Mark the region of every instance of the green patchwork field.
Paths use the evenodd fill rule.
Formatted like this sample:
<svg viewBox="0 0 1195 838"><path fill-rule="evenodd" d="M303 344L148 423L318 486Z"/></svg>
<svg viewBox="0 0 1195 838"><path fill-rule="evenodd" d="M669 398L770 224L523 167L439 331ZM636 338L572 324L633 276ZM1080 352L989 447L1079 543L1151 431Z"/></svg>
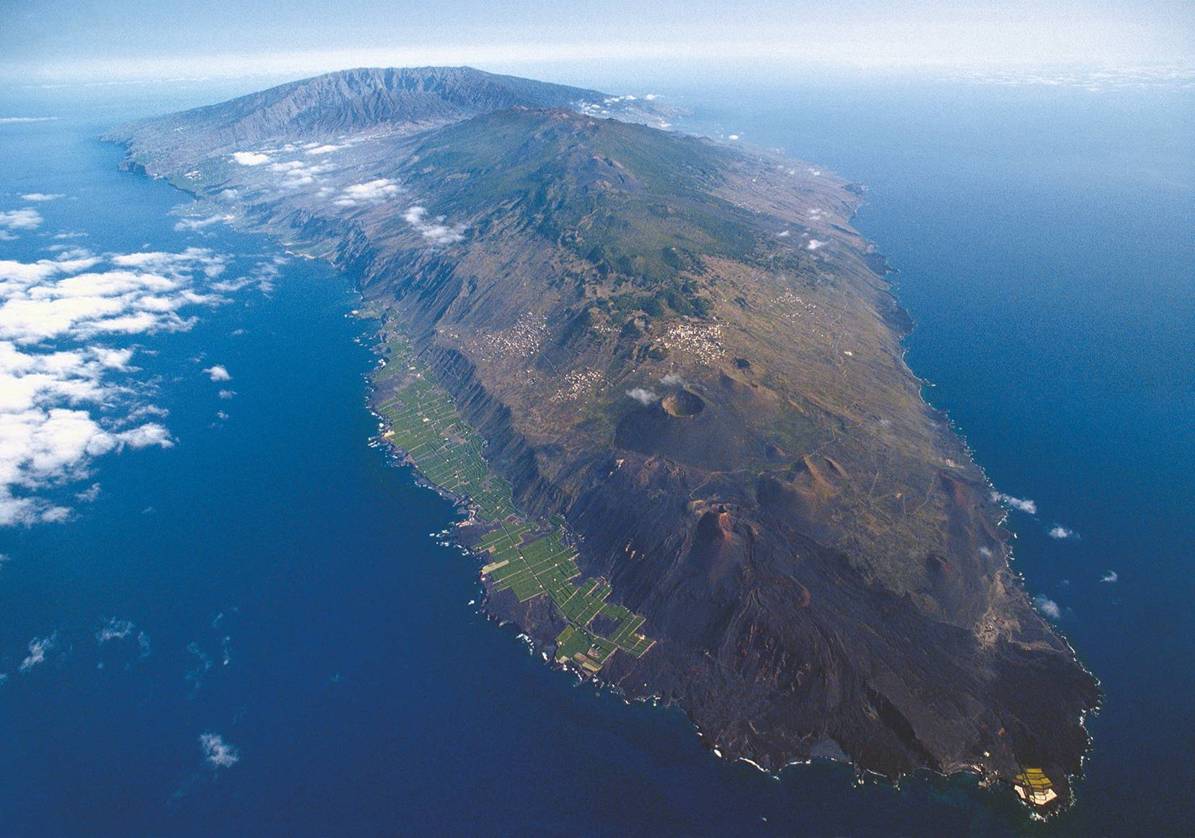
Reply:
<svg viewBox="0 0 1195 838"><path fill-rule="evenodd" d="M654 642L640 632L645 618L608 600L613 590L604 578L581 578L576 551L567 543L563 519L533 520L521 514L514 503L510 484L490 469L482 454L485 440L460 417L447 393L435 383L427 369L415 359L406 338L394 335L387 341L387 364L374 374L381 401L375 408L389 426L382 436L409 456L425 479L453 495L467 499L480 523L489 528L476 547L487 554L481 573L494 592L510 590L521 602L547 595L567 624L557 639L556 659L589 674L597 673L617 650L641 658ZM600 616L605 633L599 633L593 625Z"/></svg>

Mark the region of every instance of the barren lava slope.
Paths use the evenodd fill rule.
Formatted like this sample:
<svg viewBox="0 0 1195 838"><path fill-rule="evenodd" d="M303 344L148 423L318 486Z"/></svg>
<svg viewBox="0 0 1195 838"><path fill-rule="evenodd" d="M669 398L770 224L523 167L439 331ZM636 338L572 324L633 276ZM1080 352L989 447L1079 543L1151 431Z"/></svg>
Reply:
<svg viewBox="0 0 1195 838"><path fill-rule="evenodd" d="M470 422L486 437L490 463L512 482L519 506L534 514L561 513L578 536L582 568L611 581L614 600L647 617L643 631L658 641L641 659L616 654L600 676L634 696L656 695L682 706L721 752L773 768L811 755L838 756L892 776L920 767L1011 778L1025 766L1042 766L1063 795L1088 743L1080 716L1098 700L1095 684L1060 637L1035 613L1007 560L1007 536L984 476L943 418L925 405L899 344L906 324L866 243L848 224L859 198L846 184L801 164L602 116L620 105L600 94L520 81L502 95L461 96L498 78L465 70L427 70L327 76L301 93L302 109L272 99L267 119L247 99L135 126L120 134L132 163L218 204L225 213L355 272L364 295L406 333ZM544 597L520 604L509 591L490 594L488 608L550 645L563 624ZM310 182L287 184L287 168L310 173ZM648 111L618 114L642 122L663 121ZM410 116L409 102L436 104Z"/></svg>

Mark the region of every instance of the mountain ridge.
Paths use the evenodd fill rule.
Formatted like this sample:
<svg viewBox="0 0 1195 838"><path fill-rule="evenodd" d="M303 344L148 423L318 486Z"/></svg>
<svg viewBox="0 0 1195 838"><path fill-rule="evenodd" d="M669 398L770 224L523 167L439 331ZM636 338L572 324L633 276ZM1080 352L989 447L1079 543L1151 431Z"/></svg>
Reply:
<svg viewBox="0 0 1195 838"><path fill-rule="evenodd" d="M157 118L136 121L115 129L109 137L130 136L153 146L156 154L185 155L190 147L216 151L246 144L258 144L284 137L289 140L333 139L344 134L372 130L426 128L517 106L540 108L585 106L600 109L611 97L598 91L501 75L465 67L363 68L329 73L283 84L216 104ZM651 107L641 111L646 119L652 112Z"/></svg>

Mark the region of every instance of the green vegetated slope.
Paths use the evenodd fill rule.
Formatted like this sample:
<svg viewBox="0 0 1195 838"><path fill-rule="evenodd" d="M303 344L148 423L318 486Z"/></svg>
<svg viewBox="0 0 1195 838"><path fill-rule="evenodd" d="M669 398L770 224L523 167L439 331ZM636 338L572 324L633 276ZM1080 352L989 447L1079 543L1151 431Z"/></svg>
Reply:
<svg viewBox="0 0 1195 838"><path fill-rule="evenodd" d="M466 500L487 531L476 546L489 556L480 573L492 592L511 590L521 603L546 594L567 624L557 639L556 660L572 664L588 675L597 673L618 650L640 658L655 642L639 631L646 619L609 600L613 588L603 577L583 579L562 521L540 521L521 514L514 504L510 484L489 467L483 455L485 441L458 413L449 396L435 381L429 369L418 363L406 338L392 334L386 346L387 363L374 377L385 398L376 408L389 426L383 437L407 455L427 480L447 493ZM593 626L600 616L609 630L600 634Z"/></svg>
<svg viewBox="0 0 1195 838"><path fill-rule="evenodd" d="M658 315L667 309L683 315L707 315L711 301L701 279L704 259L720 257L776 266L776 253L762 246L757 214L716 194L724 183L728 151L699 138L667 135L641 125L582 117L572 113L513 109L485 115L439 131L415 144L401 170L402 181L413 191L436 194L436 212L473 220L475 237L482 237L515 219L523 232L534 233L594 267L594 274L576 279L611 286L608 304L626 311L641 309Z"/></svg>

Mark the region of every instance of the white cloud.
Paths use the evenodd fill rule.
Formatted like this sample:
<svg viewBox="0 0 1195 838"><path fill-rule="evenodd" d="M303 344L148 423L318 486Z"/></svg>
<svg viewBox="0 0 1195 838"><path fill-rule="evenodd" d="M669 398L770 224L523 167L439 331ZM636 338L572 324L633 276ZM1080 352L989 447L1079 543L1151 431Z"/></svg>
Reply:
<svg viewBox="0 0 1195 838"><path fill-rule="evenodd" d="M211 381L216 382L230 381L232 377L226 368L222 365L217 364L201 370L208 375Z"/></svg>
<svg viewBox="0 0 1195 838"><path fill-rule="evenodd" d="M815 239L810 239L805 248L810 251L815 251L819 249L827 244L827 242Z"/></svg>
<svg viewBox="0 0 1195 838"><path fill-rule="evenodd" d="M1039 594L1033 598L1033 606L1042 614L1048 618L1053 620L1057 620L1061 618L1061 609L1058 603L1042 594Z"/></svg>
<svg viewBox="0 0 1195 838"><path fill-rule="evenodd" d="M653 390L637 387L626 391L626 395L643 405L649 405L658 400L657 394Z"/></svg>
<svg viewBox="0 0 1195 838"><path fill-rule="evenodd" d="M27 263L5 260L0 260L0 294L7 298L8 292L16 290L21 285L34 283L61 274L85 269L95 264L100 260L96 259L84 264L77 261L43 259L33 263Z"/></svg>
<svg viewBox="0 0 1195 838"><path fill-rule="evenodd" d="M218 282L212 283L211 288L219 293L234 292L241 290L254 284L254 279L247 277L239 277L235 279L223 280Z"/></svg>
<svg viewBox="0 0 1195 838"><path fill-rule="evenodd" d="M334 168L330 163L317 164L313 165L300 160L293 160L284 162L270 163L268 170L282 175L281 186L288 188L296 188L313 184L319 175L327 172Z"/></svg>
<svg viewBox="0 0 1195 838"><path fill-rule="evenodd" d="M381 178L370 181L351 185L343 189L339 197L332 202L337 206L351 207L363 204L380 202L396 195L401 191L401 187L394 181L386 178Z"/></svg>
<svg viewBox="0 0 1195 838"><path fill-rule="evenodd" d="M125 418L126 422L139 420L148 416L152 416L164 418L168 416L170 412L166 409L155 405L145 404L132 409Z"/></svg>
<svg viewBox="0 0 1195 838"><path fill-rule="evenodd" d="M36 123L50 121L56 121L58 117L51 116L49 117L0 117L0 125L9 124L19 124Z"/></svg>
<svg viewBox="0 0 1195 838"><path fill-rule="evenodd" d="M187 647L187 651L195 657L196 661L194 668L188 671L185 678L192 683L192 688L196 691L201 687L204 677L213 668L211 659L196 642L190 642Z"/></svg>
<svg viewBox="0 0 1195 838"><path fill-rule="evenodd" d="M240 151L232 153L232 157L235 162L244 166L256 166L265 164L270 162L272 158L265 154L255 152Z"/></svg>
<svg viewBox="0 0 1195 838"><path fill-rule="evenodd" d="M132 348L118 349L100 346L89 347L91 352L103 366L111 369L124 371L128 369L128 365L134 353Z"/></svg>
<svg viewBox="0 0 1195 838"><path fill-rule="evenodd" d="M36 229L42 224L43 218L36 209L28 208L6 211L0 211L0 228L6 231L19 230L27 231Z"/></svg>
<svg viewBox="0 0 1195 838"><path fill-rule="evenodd" d="M227 223L234 220L234 216L225 214L226 215L216 215L200 218L183 218L174 225L175 231L199 231L218 223Z"/></svg>
<svg viewBox="0 0 1195 838"><path fill-rule="evenodd" d="M321 155L335 152L345 147L341 145L324 144L305 149L307 155Z"/></svg>
<svg viewBox="0 0 1195 838"><path fill-rule="evenodd" d="M124 619L118 619L114 617L108 620L106 624L97 631L96 636L97 643L101 645L112 640L122 640L128 637L134 629L134 625L130 620Z"/></svg>
<svg viewBox="0 0 1195 838"><path fill-rule="evenodd" d="M60 243L47 246L46 250L55 254L55 260L59 262L68 262L92 258L92 265L101 261L87 248L81 245ZM70 234L59 233L53 236L54 240L72 239L86 237L86 233Z"/></svg>
<svg viewBox="0 0 1195 838"><path fill-rule="evenodd" d="M1033 515L1037 514L1037 507L1034 500L1018 498L1014 496L996 491L992 491L991 496L992 500L1006 505L1012 508L1025 513Z"/></svg>
<svg viewBox="0 0 1195 838"><path fill-rule="evenodd" d="M251 271L251 275L256 282L258 289L264 294L270 294L274 289L274 283L281 274L281 266L287 264L287 259L280 257L276 257L269 263L263 263L257 266Z"/></svg>
<svg viewBox="0 0 1195 838"><path fill-rule="evenodd" d="M676 373L668 373L659 380L666 386L685 386L685 381L682 376Z"/></svg>
<svg viewBox="0 0 1195 838"><path fill-rule="evenodd" d="M143 252L106 257L107 270L79 272L105 261L97 257L79 260L44 260L34 263L0 262L0 338L23 343L35 343L68 335L73 337L189 330L194 321L178 315L178 310L187 306L220 302L219 298L198 293L191 286L197 272L209 276L224 270L225 259L201 248L190 248L180 253Z"/></svg>
<svg viewBox="0 0 1195 838"><path fill-rule="evenodd" d="M174 444L166 428L156 423L146 423L123 431L107 430L85 410L60 407L45 408L38 405L25 410L0 412L0 526L65 520L70 510L39 497L17 493L48 488L86 478L92 459L126 448L169 447ZM80 390L90 390L98 387L97 383L84 381ZM98 394L86 393L86 401L106 393L101 389ZM69 394L71 381L61 388Z"/></svg>
<svg viewBox="0 0 1195 838"><path fill-rule="evenodd" d="M98 499L101 492L101 484L97 482L92 484L87 488L75 493L75 498L81 502L87 503L91 503Z"/></svg>
<svg viewBox="0 0 1195 838"><path fill-rule="evenodd" d="M225 400L230 400L235 397L236 393L234 390L228 389L221 389L217 394L220 399Z"/></svg>
<svg viewBox="0 0 1195 838"><path fill-rule="evenodd" d="M421 236L435 244L449 244L459 241L463 238L464 225L445 225L445 216L438 216L432 221L427 221L426 210L423 206L410 206L402 217L419 232Z"/></svg>
<svg viewBox="0 0 1195 838"><path fill-rule="evenodd" d="M1103 583L1116 583L1119 577L1117 572L1109 569L1100 580Z"/></svg>
<svg viewBox="0 0 1195 838"><path fill-rule="evenodd" d="M1059 524L1055 524L1047 533L1049 537L1058 540L1074 539L1079 536L1074 530L1067 528Z"/></svg>
<svg viewBox="0 0 1195 838"><path fill-rule="evenodd" d="M235 765L240 759L238 750L224 740L222 736L214 733L206 732L199 737L200 745L206 762L214 768L226 768Z"/></svg>
<svg viewBox="0 0 1195 838"><path fill-rule="evenodd" d="M174 446L173 440L165 427L155 423L147 423L134 428L121 432L115 436L120 446L127 446L134 449L144 448L153 446L166 448Z"/></svg>
<svg viewBox="0 0 1195 838"><path fill-rule="evenodd" d="M54 193L47 193L33 192L20 195L22 199L29 202L47 202L63 198L65 195Z"/></svg>
<svg viewBox="0 0 1195 838"><path fill-rule="evenodd" d="M32 639L28 645L28 655L24 658L19 667L21 673L27 672L45 661L47 655L53 652L57 647L58 640L56 632L46 637Z"/></svg>
<svg viewBox="0 0 1195 838"><path fill-rule="evenodd" d="M0 260L0 526L63 521L72 510L47 496L72 483L89 478L94 459L124 450L174 445L168 429L153 418L165 413L152 405L136 404L138 386L112 380L130 372L135 349L110 344L116 336L187 329L195 320L179 314L185 307L216 304L224 298L196 290L196 282L223 270L225 259L203 249L191 248L181 253L148 252L95 256L86 253L62 254L63 258L26 263ZM95 488L74 492L73 500L84 502L94 499Z"/></svg>

